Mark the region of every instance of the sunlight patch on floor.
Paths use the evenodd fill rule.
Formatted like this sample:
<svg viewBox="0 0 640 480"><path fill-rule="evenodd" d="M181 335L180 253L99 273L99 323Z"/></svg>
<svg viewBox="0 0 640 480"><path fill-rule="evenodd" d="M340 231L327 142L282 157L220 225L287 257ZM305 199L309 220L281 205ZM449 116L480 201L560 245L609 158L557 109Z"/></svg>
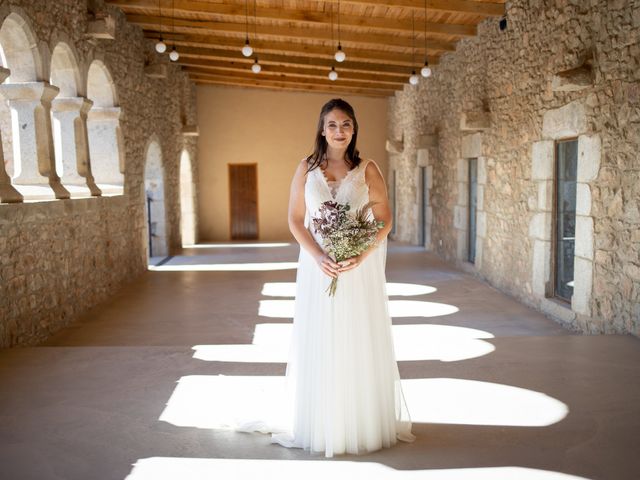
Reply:
<svg viewBox="0 0 640 480"><path fill-rule="evenodd" d="M389 300L389 310L391 317L397 318L408 317L423 317L427 318L448 315L458 312L459 310L456 306L448 304L433 302L410 300ZM271 318L294 318L294 300L260 300L259 303L258 315Z"/></svg>
<svg viewBox="0 0 640 480"><path fill-rule="evenodd" d="M437 288L425 285L406 283L387 282L386 285L388 296L414 296L433 293L437 291ZM265 296L286 297L295 297L296 291L296 286L295 282L268 282L263 285L261 294Z"/></svg>
<svg viewBox="0 0 640 480"><path fill-rule="evenodd" d="M496 349L492 344L481 340L493 338L492 334L485 331L464 327L443 325L419 324L415 325L391 325L397 361L437 360L447 362L465 360L482 356L492 352ZM255 325L253 344L210 345L194 345L194 358L206 361L262 363L287 363L293 324L289 323L264 323Z"/></svg>
<svg viewBox="0 0 640 480"><path fill-rule="evenodd" d="M414 423L541 427L554 424L565 418L569 410L566 404L543 393L528 389L504 384L456 378L401 379L403 392ZM261 419L270 424L283 425L291 410L290 397L285 394L286 383L285 376L271 376L191 375L180 378L159 420L182 427L232 429L236 425L247 421Z"/></svg>
<svg viewBox="0 0 640 480"><path fill-rule="evenodd" d="M149 266L149 270L154 271L242 271L267 271L286 270L297 269L297 262L266 262L264 263L241 263L213 264L206 263L202 264L166 264L159 266Z"/></svg>
<svg viewBox="0 0 640 480"><path fill-rule="evenodd" d="M213 479L236 480L256 479L267 480L325 480L329 478L338 480L347 479L390 480L550 480L590 480L585 478L559 472L514 466L470 468L398 470L381 463L357 461L285 460L202 458L151 457L137 460L131 472L124 480L209 480ZM284 448L274 444L273 449Z"/></svg>

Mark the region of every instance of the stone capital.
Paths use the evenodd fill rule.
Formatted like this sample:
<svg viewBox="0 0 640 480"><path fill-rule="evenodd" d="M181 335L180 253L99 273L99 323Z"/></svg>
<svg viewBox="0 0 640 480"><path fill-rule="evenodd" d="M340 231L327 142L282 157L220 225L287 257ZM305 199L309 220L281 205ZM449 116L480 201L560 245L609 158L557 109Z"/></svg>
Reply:
<svg viewBox="0 0 640 480"><path fill-rule="evenodd" d="M61 98L57 98L52 101L52 109L53 113L62 112L74 112L87 113L93 105L92 101L83 97L63 97Z"/></svg>
<svg viewBox="0 0 640 480"><path fill-rule="evenodd" d="M96 107L89 110L88 115L88 119L94 121L118 121L120 117L121 113L121 107Z"/></svg>
<svg viewBox="0 0 640 480"><path fill-rule="evenodd" d="M20 101L40 101L44 103L50 102L59 94L59 88L50 84L47 82L26 82L22 83L9 83L0 85L0 94L6 99L11 102Z"/></svg>
<svg viewBox="0 0 640 480"><path fill-rule="evenodd" d="M182 135L186 137L195 137L199 136L199 130L197 125L183 125L182 130Z"/></svg>
<svg viewBox="0 0 640 480"><path fill-rule="evenodd" d="M5 79L10 76L11 71L9 69L2 67L0 67L0 83L4 82Z"/></svg>

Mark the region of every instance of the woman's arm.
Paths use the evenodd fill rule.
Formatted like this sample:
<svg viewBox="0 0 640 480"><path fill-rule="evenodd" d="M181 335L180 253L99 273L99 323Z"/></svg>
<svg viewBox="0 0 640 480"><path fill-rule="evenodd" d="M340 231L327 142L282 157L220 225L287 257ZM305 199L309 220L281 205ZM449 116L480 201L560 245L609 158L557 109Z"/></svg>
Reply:
<svg viewBox="0 0 640 480"><path fill-rule="evenodd" d="M290 230L296 240L316 261L323 272L331 277L337 277L339 266L322 250L313 237L308 229L304 227L304 222L306 207L304 194L307 164L306 160L303 159L298 166L295 173L291 184L289 205L288 212L288 222Z"/></svg>
<svg viewBox="0 0 640 480"><path fill-rule="evenodd" d="M358 266L377 246L381 242L385 239L391 230L392 226L392 215L388 200L387 191L384 179L380 170L376 163L372 160L367 164L365 172L365 180L369 187L369 202L376 202L371 208L375 220L384 222L384 227L378 230L376 237L376 243L370 247L363 253L344 262L341 262L340 272L349 270Z"/></svg>

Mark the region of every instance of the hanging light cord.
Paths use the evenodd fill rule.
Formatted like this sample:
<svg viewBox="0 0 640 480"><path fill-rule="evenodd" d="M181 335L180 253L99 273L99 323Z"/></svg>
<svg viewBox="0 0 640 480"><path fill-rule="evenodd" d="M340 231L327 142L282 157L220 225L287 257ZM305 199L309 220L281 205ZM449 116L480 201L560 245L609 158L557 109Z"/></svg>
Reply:
<svg viewBox="0 0 640 480"><path fill-rule="evenodd" d="M173 47L175 50L175 11L174 0L172 0L172 33L174 38L173 39Z"/></svg>
<svg viewBox="0 0 640 480"><path fill-rule="evenodd" d="M427 52L427 0L424 0L424 18L425 16L424 23L424 45L425 63L427 60L428 55Z"/></svg>
<svg viewBox="0 0 640 480"><path fill-rule="evenodd" d="M254 0L254 43L256 42L257 34L256 26L257 22L257 13L256 0Z"/></svg>
<svg viewBox="0 0 640 480"><path fill-rule="evenodd" d="M333 47L334 38L333 31L334 33L333 20L333 2L330 3L331 8L330 12L331 26L331 44Z"/></svg>
<svg viewBox="0 0 640 480"><path fill-rule="evenodd" d="M340 0L338 0L338 42L340 45Z"/></svg>
<svg viewBox="0 0 640 480"><path fill-rule="evenodd" d="M249 40L248 33L248 0L245 0L245 24L246 38L247 42Z"/></svg>
<svg viewBox="0 0 640 480"><path fill-rule="evenodd" d="M416 12L412 11L412 68L416 67L415 66L415 13Z"/></svg>
<svg viewBox="0 0 640 480"><path fill-rule="evenodd" d="M161 0L158 0L159 19L160 20L159 24L160 38L162 41L162 17L161 4Z"/></svg>

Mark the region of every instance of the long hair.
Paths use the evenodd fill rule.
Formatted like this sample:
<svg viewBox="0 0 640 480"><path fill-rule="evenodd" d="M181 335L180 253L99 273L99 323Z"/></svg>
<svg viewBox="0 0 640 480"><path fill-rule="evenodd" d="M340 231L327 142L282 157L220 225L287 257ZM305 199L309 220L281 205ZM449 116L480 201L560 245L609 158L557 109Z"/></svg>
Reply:
<svg viewBox="0 0 640 480"><path fill-rule="evenodd" d="M334 109L339 109L349 116L353 123L354 131L350 143L347 148L346 153L346 157L351 169L355 168L361 161L356 145L358 133L358 125L353 107L343 99L335 98L324 104L321 110L318 123L315 141L314 152L306 158L308 166L307 173L316 168L321 164L324 159L327 149L327 140L322 134L324 127L325 116Z"/></svg>

